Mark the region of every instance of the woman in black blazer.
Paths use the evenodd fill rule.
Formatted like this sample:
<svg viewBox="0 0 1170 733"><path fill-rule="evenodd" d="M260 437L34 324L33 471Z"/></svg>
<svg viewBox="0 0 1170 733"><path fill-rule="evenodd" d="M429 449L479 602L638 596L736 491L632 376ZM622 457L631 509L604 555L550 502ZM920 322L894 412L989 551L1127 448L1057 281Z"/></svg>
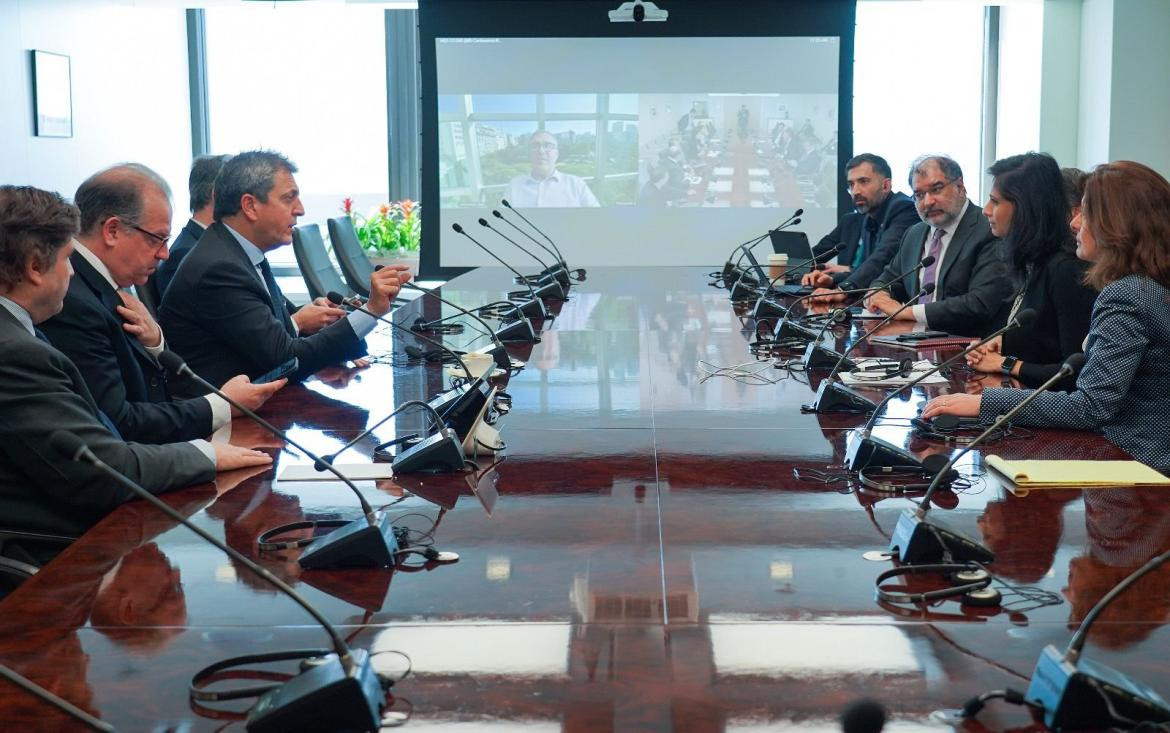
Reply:
<svg viewBox="0 0 1170 733"><path fill-rule="evenodd" d="M967 356L968 364L977 371L1015 377L1024 385L1035 388L1055 374L1066 358L1082 350L1097 292L1083 282L1088 264L1078 260L1074 254L1076 243L1070 224L1070 208L1062 173L1052 156L1040 153L1028 153L999 160L987 170L995 179L984 211L993 233L1007 243L1008 269L1013 280L1013 295L1005 303L996 320L996 326L1004 324L1019 310L1032 308L1038 315L1030 326L1016 329ZM1071 389L1074 383L1071 379L1061 387Z"/></svg>
<svg viewBox="0 0 1170 733"><path fill-rule="evenodd" d="M1077 256L1093 263L1088 273L1089 283L1101 290L1093 309L1085 351L1086 362L1071 393L1049 392L1041 395L1015 417L1016 424L1094 430L1137 459L1170 476L1170 441L1166 425L1170 409L1170 183L1155 171L1139 163L1121 161L1097 167L1087 179L1078 235ZM978 416L989 422L1033 394L1029 390L992 388L979 395L953 394L932 399L923 411L923 419L939 415Z"/></svg>

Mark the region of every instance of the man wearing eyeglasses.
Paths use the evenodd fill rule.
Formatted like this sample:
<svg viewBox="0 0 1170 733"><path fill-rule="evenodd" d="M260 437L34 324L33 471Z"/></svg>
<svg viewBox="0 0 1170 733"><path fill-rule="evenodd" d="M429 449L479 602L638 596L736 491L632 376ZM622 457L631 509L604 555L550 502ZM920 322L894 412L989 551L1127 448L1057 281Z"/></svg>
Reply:
<svg viewBox="0 0 1170 733"><path fill-rule="evenodd" d="M582 177L556 170L559 153L559 145L557 139L545 130L534 132L527 143L532 173L512 178L506 190L505 198L515 207L598 207L600 204Z"/></svg>
<svg viewBox="0 0 1170 733"><path fill-rule="evenodd" d="M928 283L934 283L935 290L898 314L895 320L914 321L922 327L964 336L979 336L989 331L998 308L1011 292L1011 283L1004 266L1001 241L995 238L981 210L968 200L960 166L946 156L924 156L911 165L910 183L917 212L922 221L907 229L897 253L884 270L868 287L883 287L867 298L866 305L871 311L892 314ZM935 258L930 266L914 270L916 264L928 255Z"/></svg>
<svg viewBox="0 0 1170 733"><path fill-rule="evenodd" d="M155 359L166 346L160 327L140 301L128 292L129 286L142 286L168 254L172 211L169 186L159 175L145 166L129 162L100 171L83 182L73 198L80 211L81 231L73 241L74 252L69 259L75 275L70 281L61 312L39 325L52 343L75 363L99 406L126 440L149 443L169 443L204 438L230 421L234 413L226 401L213 395L196 399L172 400L165 372ZM255 410L284 384L283 380L255 386L243 375L224 383L223 391Z"/></svg>

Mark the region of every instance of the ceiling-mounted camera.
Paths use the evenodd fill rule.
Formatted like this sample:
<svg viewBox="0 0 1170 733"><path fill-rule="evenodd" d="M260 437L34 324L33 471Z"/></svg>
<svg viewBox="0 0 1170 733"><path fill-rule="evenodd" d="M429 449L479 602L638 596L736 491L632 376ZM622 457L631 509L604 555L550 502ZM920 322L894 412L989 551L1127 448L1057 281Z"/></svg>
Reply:
<svg viewBox="0 0 1170 733"><path fill-rule="evenodd" d="M651 0L633 0L622 3L617 9L609 11L608 15L611 22L641 22L645 21L656 22L666 21L669 13L665 10L659 9Z"/></svg>

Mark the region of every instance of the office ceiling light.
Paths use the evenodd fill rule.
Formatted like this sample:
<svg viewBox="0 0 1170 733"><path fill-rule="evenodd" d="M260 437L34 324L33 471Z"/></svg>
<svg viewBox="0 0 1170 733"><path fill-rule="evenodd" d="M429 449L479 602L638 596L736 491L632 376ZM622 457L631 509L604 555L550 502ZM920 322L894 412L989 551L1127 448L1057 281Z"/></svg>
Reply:
<svg viewBox="0 0 1170 733"><path fill-rule="evenodd" d="M617 9L608 11L609 21L614 22L640 22L647 21L662 22L667 20L668 11L657 8L654 2L639 0L634 0L622 3Z"/></svg>

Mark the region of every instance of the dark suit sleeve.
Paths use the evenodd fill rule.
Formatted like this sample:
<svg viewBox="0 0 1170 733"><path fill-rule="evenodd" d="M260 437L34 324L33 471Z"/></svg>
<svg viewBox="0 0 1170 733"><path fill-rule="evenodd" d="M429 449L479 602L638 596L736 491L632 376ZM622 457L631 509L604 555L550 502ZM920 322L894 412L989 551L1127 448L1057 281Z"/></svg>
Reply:
<svg viewBox="0 0 1170 733"><path fill-rule="evenodd" d="M849 281L860 287L873 288L881 287L887 290L894 299L903 302L909 297L902 281L899 277L906 268L902 263L917 261L923 245L923 237L921 227L910 227L904 233L895 252L880 273L868 283L856 280Z"/></svg>
<svg viewBox="0 0 1170 733"><path fill-rule="evenodd" d="M1087 361L1078 377L1074 393L1048 392L1040 395L1014 418L1018 424L1059 428L1096 429L1114 421L1122 408L1150 345L1150 335L1134 284L1123 280L1109 285L1097 298L1092 318L1091 345ZM1028 390L994 388L983 391L980 408L981 418L992 420L1011 409L1032 392Z"/></svg>
<svg viewBox="0 0 1170 733"><path fill-rule="evenodd" d="M943 298L925 306L925 316L929 328L965 335L988 332L1003 301L1011 293L1011 284L1006 272L1002 240L988 239L971 245L977 249L971 255L973 261L966 291L961 294ZM945 280L942 287L947 287Z"/></svg>
<svg viewBox="0 0 1170 733"><path fill-rule="evenodd" d="M342 319L309 336L292 338L274 315L259 279L245 269L225 263L222 267L210 268L204 273L198 290L200 301L189 306L198 309L200 321L205 328L257 367L256 376L272 369L295 357L299 360L299 370L292 378L302 380L325 366L360 357L366 353L364 342L358 338L348 320Z"/></svg>
<svg viewBox="0 0 1170 733"><path fill-rule="evenodd" d="M842 289L848 289L868 287L896 257L906 232L909 228L920 221L913 204L899 206L897 211L891 212L889 224L882 232L880 237L869 257L853 272L841 274L841 277L836 279L839 286L843 283Z"/></svg>
<svg viewBox="0 0 1170 733"><path fill-rule="evenodd" d="M211 433L212 413L210 405L206 399L201 398L168 402L130 401L117 357L110 342L110 338L123 338L120 333L109 333L102 317L87 305L71 298L68 308L42 325L52 343L70 358L78 368L99 407L113 422L126 440L148 443L171 443L207 437Z"/></svg>
<svg viewBox="0 0 1170 733"><path fill-rule="evenodd" d="M58 428L70 431L82 439L103 462L155 493L212 480L215 467L199 449L188 443L146 445L120 441L99 422L86 401L75 389L68 369L73 366L60 355L34 343L14 344L0 364L0 413L5 423L2 449L9 461L28 477L29 493L52 505L71 507L80 512L100 516L132 497L131 493L91 467L66 460L49 447L49 436Z"/></svg>
<svg viewBox="0 0 1170 733"><path fill-rule="evenodd" d="M1083 343L1089 329L1094 302L1097 296L1096 291L1082 283L1083 267L1077 260L1062 259L1057 261L1050 275L1047 291L1047 306L1056 312L1061 361L1056 363L1022 363L1019 372L1020 381L1030 386L1038 386L1056 374L1066 358L1083 350Z"/></svg>

